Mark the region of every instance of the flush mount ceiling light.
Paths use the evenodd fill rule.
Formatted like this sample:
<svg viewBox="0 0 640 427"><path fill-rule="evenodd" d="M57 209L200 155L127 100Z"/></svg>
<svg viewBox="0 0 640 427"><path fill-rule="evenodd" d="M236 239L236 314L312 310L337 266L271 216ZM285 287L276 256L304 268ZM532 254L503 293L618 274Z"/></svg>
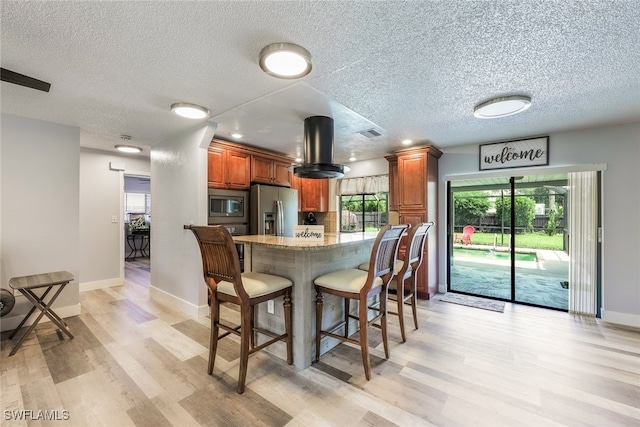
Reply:
<svg viewBox="0 0 640 427"><path fill-rule="evenodd" d="M120 145L115 145L115 147L118 151L128 153L139 153L143 150L141 148L136 146L125 144L118 144ZM125 143L131 140L131 136L127 135L121 135L120 138Z"/></svg>
<svg viewBox="0 0 640 427"><path fill-rule="evenodd" d="M474 116L478 118L485 119L504 117L523 112L531 106L531 98L523 95L512 95L514 96L497 97L476 105L474 109Z"/></svg>
<svg viewBox="0 0 640 427"><path fill-rule="evenodd" d="M263 48L259 56L259 63L261 68L268 74L278 78L291 79L300 78L308 74L312 68L311 55L307 50L300 46L289 43L274 43Z"/></svg>
<svg viewBox="0 0 640 427"><path fill-rule="evenodd" d="M187 103L175 103L171 105L171 111L175 114L179 116L191 119L202 119L207 117L211 114L209 110L201 106L193 104Z"/></svg>

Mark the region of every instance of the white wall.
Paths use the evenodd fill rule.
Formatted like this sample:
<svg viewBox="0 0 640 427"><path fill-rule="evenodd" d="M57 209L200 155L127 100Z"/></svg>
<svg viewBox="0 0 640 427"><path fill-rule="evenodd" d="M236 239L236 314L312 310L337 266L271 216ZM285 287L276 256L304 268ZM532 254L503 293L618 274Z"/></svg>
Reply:
<svg viewBox="0 0 640 427"><path fill-rule="evenodd" d="M123 285L124 245L120 243L123 238L123 211L121 195L123 187L123 173L150 173L150 159L137 156L130 156L90 149L82 148L80 152L80 248L80 286L81 290ZM110 162L124 164L125 172L110 170ZM112 216L117 216L117 223L112 223Z"/></svg>
<svg viewBox="0 0 640 427"><path fill-rule="evenodd" d="M353 178L358 177L378 175L387 174L389 169L388 162L385 158L375 159L352 162L345 165L352 169L347 173L345 173L344 178Z"/></svg>
<svg viewBox="0 0 640 427"><path fill-rule="evenodd" d="M61 316L80 314L78 283L80 274L79 221L79 148L80 128L61 125L2 114L1 139L0 179L1 187L0 241L1 285L6 288L11 277L63 270L69 271L76 279L67 286L54 305ZM2 319L2 330L14 328L31 306L23 297L19 296L12 312Z"/></svg>
<svg viewBox="0 0 640 427"><path fill-rule="evenodd" d="M199 248L191 231L182 229L184 224L207 225L207 149L213 137L216 126L212 124L206 124L192 129L191 131L165 141L152 147L151 156L151 196L153 217L151 231L151 283L150 292L152 297L169 303L193 316L197 316L207 312L207 297L202 271L202 263Z"/></svg>
<svg viewBox="0 0 640 427"><path fill-rule="evenodd" d="M551 134L549 144L549 166L563 166L599 163L607 163L607 170L603 172L603 254L603 320L640 327L640 247L638 240L640 229L640 152L640 123ZM478 173L478 145L470 145L446 150L439 163L439 172L441 184L439 199L439 216L441 225L438 229L441 243L446 241L444 222L446 218L446 194L443 179L446 175ZM446 284L446 246L440 245L440 284ZM525 174L527 169L522 169L518 174Z"/></svg>

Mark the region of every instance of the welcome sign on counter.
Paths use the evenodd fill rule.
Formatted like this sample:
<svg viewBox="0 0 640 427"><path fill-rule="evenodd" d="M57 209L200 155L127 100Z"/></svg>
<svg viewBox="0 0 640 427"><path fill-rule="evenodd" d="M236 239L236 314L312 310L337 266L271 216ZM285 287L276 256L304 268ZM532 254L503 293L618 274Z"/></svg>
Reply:
<svg viewBox="0 0 640 427"><path fill-rule="evenodd" d="M311 242L324 240L324 225L298 225L293 227L293 237L298 240Z"/></svg>

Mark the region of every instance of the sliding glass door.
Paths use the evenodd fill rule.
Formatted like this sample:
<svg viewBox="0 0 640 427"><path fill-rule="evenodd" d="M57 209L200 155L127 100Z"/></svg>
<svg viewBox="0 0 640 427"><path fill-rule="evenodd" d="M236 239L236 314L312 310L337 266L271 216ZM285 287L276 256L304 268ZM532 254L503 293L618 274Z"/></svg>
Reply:
<svg viewBox="0 0 640 427"><path fill-rule="evenodd" d="M569 257L566 210L567 174L545 176L540 175L483 179L451 182L449 188L449 290L462 293L563 310L568 310L568 297Z"/></svg>

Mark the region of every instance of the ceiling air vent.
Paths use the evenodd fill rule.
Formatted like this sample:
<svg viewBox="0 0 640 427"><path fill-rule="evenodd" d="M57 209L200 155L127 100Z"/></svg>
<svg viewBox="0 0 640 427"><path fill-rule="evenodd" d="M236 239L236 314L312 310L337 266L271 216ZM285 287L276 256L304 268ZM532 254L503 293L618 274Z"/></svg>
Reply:
<svg viewBox="0 0 640 427"><path fill-rule="evenodd" d="M373 128L371 129L370 129L358 132L358 134L368 139L372 139L382 135L382 133Z"/></svg>

